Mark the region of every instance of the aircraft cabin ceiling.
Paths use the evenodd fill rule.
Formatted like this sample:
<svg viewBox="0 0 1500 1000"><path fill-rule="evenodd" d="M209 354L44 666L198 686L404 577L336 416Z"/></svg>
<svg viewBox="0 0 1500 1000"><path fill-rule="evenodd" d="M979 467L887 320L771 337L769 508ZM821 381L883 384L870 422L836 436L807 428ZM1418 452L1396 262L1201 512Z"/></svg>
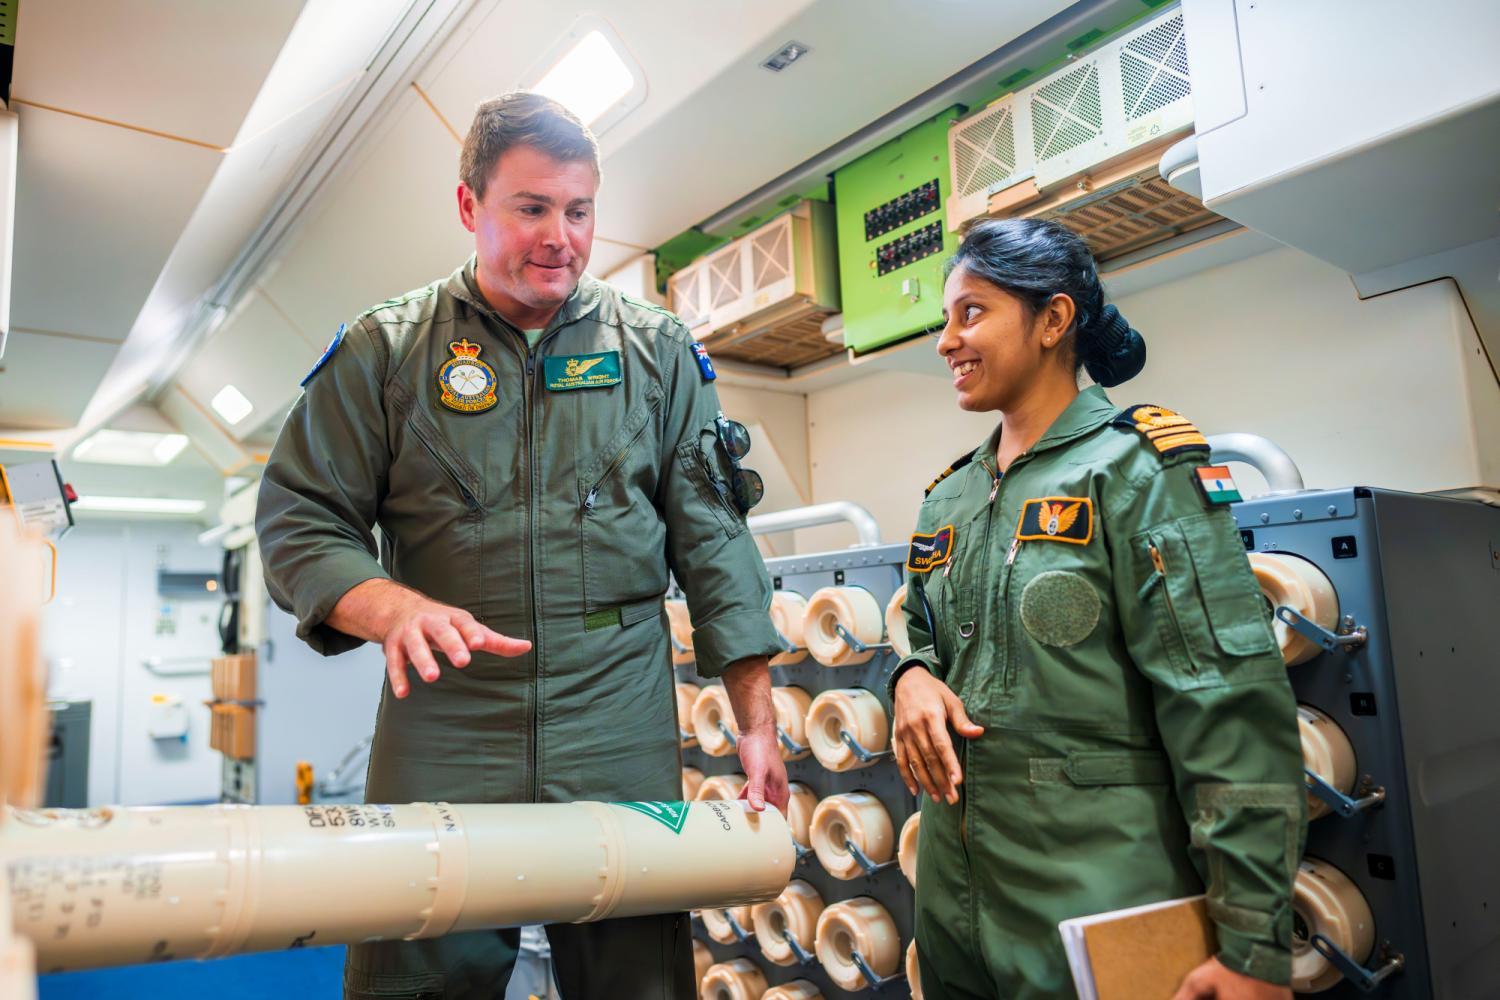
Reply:
<svg viewBox="0 0 1500 1000"><path fill-rule="evenodd" d="M900 0L718 0L617 0L602 7L527 0L270 0L252 5L203 4L197 0L51 0L20 5L11 96L20 136L12 327L0 364L0 437L61 453L134 403L145 401L188 434L208 465L233 473L267 449L306 371L339 325L371 304L449 273L473 248L457 217L453 194L460 140L477 102L538 77L571 31L605 21L645 74L645 100L601 132L604 177L591 273L600 275L715 214L1067 9L1064 0L998 4L983 0L949 0L923 8ZM231 426L209 404L231 382L251 403L250 415ZM780 74L759 64L794 40L810 52ZM909 31L918 17L941 17L953 32Z"/></svg>

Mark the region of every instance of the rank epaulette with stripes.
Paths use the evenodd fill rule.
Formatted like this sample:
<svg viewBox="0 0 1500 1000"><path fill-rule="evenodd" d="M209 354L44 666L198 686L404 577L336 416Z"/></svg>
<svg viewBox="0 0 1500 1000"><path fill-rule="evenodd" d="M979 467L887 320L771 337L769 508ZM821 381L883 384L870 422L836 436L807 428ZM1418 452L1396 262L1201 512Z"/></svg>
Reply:
<svg viewBox="0 0 1500 1000"><path fill-rule="evenodd" d="M1142 404L1125 408L1111 422L1116 426L1131 428L1143 435L1161 455L1168 456L1189 451L1207 452L1209 448L1207 440L1193 423L1174 411L1156 405Z"/></svg>
<svg viewBox="0 0 1500 1000"><path fill-rule="evenodd" d="M948 477L971 462L974 454L970 452L957 459L928 485L924 491L924 497L929 495L935 487Z"/></svg>

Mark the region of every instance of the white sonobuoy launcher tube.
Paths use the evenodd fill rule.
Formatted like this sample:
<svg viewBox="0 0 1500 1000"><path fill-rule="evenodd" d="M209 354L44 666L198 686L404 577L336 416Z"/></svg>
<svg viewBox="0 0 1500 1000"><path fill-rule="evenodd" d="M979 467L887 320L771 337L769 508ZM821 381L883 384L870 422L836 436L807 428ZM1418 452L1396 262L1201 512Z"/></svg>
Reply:
<svg viewBox="0 0 1500 1000"><path fill-rule="evenodd" d="M36 944L38 971L45 972L381 939L419 939L481 928L597 920L701 908L738 906L775 899L788 885L796 859L790 832L777 809L754 814L742 802L465 805L229 806L12 811L0 830L0 861L10 874L10 905L16 931Z"/></svg>

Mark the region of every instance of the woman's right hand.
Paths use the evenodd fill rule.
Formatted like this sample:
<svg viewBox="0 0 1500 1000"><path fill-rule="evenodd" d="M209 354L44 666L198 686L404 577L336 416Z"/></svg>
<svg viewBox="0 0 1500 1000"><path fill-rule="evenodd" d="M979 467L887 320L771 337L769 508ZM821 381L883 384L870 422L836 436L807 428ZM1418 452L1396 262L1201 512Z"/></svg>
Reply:
<svg viewBox="0 0 1500 1000"><path fill-rule="evenodd" d="M898 680L894 694L894 755L902 780L914 796L919 786L935 801L943 800L956 805L963 777L949 733L949 726L962 737L972 739L982 735L984 729L969 719L959 698L944 684L923 667L915 666L907 669Z"/></svg>

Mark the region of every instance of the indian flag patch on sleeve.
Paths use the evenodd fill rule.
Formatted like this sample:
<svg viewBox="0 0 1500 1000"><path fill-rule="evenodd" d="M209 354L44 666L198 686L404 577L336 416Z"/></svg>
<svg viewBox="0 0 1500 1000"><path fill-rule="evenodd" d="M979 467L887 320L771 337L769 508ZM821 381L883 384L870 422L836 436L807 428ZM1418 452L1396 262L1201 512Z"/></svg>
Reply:
<svg viewBox="0 0 1500 1000"><path fill-rule="evenodd" d="M1197 482L1206 500L1211 504L1226 504L1239 502L1243 499L1227 465L1200 466L1194 470Z"/></svg>

